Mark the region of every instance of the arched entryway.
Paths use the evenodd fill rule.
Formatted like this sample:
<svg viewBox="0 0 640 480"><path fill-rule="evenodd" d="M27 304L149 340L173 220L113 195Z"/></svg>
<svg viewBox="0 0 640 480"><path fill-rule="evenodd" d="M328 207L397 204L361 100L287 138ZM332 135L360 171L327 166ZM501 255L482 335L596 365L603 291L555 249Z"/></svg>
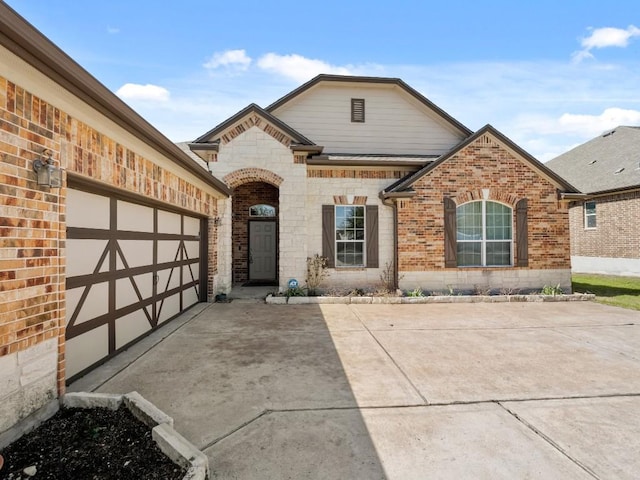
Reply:
<svg viewBox="0 0 640 480"><path fill-rule="evenodd" d="M269 183L253 181L236 186L233 190L232 199L232 272L234 285L277 285L278 279L278 225L279 203L279 189Z"/></svg>

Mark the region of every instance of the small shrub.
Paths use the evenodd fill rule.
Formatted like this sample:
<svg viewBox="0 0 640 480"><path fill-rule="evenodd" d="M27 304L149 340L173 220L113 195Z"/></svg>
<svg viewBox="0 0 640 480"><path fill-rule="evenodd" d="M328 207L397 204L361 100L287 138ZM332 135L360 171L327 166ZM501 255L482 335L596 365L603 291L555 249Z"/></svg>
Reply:
<svg viewBox="0 0 640 480"><path fill-rule="evenodd" d="M351 290L348 294L348 296L365 296L366 294L365 290L360 288L358 288Z"/></svg>
<svg viewBox="0 0 640 480"><path fill-rule="evenodd" d="M307 293L306 293L304 288L300 287L296 287L292 288L288 288L285 294L286 297L299 296L307 296Z"/></svg>
<svg viewBox="0 0 640 480"><path fill-rule="evenodd" d="M308 290L308 294L312 296L317 295L317 290L323 280L329 273L327 270L327 258L316 254L312 257L308 257L307 262L306 285Z"/></svg>
<svg viewBox="0 0 640 480"><path fill-rule="evenodd" d="M474 294L477 295L482 296L486 296L490 295L491 291L491 288L487 285L474 285Z"/></svg>
<svg viewBox="0 0 640 480"><path fill-rule="evenodd" d="M408 291L407 290L406 296L409 297L422 297L425 295L420 287L416 287L414 290Z"/></svg>
<svg viewBox="0 0 640 480"><path fill-rule="evenodd" d="M541 291L542 296L543 295L553 295L551 296L559 295L563 294L563 291L559 284L555 286L545 285Z"/></svg>

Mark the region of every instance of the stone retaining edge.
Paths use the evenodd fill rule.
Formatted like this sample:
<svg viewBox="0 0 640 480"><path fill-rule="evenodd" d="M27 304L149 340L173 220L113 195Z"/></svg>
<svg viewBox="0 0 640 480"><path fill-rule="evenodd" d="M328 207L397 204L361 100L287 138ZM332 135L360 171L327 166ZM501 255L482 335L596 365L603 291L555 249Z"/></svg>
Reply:
<svg viewBox="0 0 640 480"><path fill-rule="evenodd" d="M594 294L577 294L557 295L496 295L490 296L468 295L435 296L413 297L399 297L395 296L383 297L358 296L348 297L331 297L327 296L309 297L290 297L267 295L265 302L269 304L288 304L292 305L313 304L416 304L439 303L500 303L523 302L557 302L590 301L596 298Z"/></svg>
<svg viewBox="0 0 640 480"><path fill-rule="evenodd" d="M60 400L61 405L68 408L89 408L102 407L116 410L123 402L134 416L152 429L152 437L162 452L175 463L188 469L182 480L203 480L208 478L209 470L208 459L204 453L199 450L192 444L173 429L173 418L164 413L143 397L139 393L134 391L124 395L82 392L66 393Z"/></svg>

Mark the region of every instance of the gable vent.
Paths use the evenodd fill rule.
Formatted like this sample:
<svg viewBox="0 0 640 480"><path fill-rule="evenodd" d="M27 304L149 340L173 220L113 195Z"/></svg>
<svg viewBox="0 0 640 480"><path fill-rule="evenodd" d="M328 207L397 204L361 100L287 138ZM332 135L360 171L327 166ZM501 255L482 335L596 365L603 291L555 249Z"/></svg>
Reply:
<svg viewBox="0 0 640 480"><path fill-rule="evenodd" d="M365 99L351 98L351 122L364 123L365 121Z"/></svg>

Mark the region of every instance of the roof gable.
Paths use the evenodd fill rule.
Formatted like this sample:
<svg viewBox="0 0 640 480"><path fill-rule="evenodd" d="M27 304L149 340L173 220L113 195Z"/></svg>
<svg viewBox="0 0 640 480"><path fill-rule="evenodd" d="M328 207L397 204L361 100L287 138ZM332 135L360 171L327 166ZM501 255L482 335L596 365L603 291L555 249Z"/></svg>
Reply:
<svg viewBox="0 0 640 480"><path fill-rule="evenodd" d="M442 164L450 159L466 147L485 136L493 137L496 141L509 150L541 175L546 178L558 188L565 192L577 192L577 190L565 180L518 146L492 126L488 124L466 139L449 152L443 155L435 161L425 166L416 172L407 176L391 185L381 193L385 196L396 196L409 195L413 193L412 186L421 178Z"/></svg>
<svg viewBox="0 0 640 480"><path fill-rule="evenodd" d="M268 112L257 105L252 103L231 117L196 139L192 144L197 144L226 143L236 136L246 127L257 126L271 135L278 141L288 147L294 144L315 146L313 142ZM229 131L231 127L235 127L235 131ZM245 117L249 117L248 124Z"/></svg>
<svg viewBox="0 0 640 480"><path fill-rule="evenodd" d="M395 85L432 111L440 117L453 128L466 135L470 135L472 131L447 113L416 90L411 87L399 78L375 77L337 75L325 74L320 74L309 81L277 100L266 108L268 112L275 113L279 109L291 102L301 95L323 82L347 83L364 85Z"/></svg>
<svg viewBox="0 0 640 480"><path fill-rule="evenodd" d="M563 154L549 161L546 165L560 175L564 176L582 192L587 194L609 191L623 190L640 186L640 127L626 126L618 126Z"/></svg>
<svg viewBox="0 0 640 480"><path fill-rule="evenodd" d="M337 154L378 155L415 155L440 156L472 133L467 128L401 80L393 78L359 77L331 75L319 75L268 107L269 112L304 135L323 145L325 153Z"/></svg>

